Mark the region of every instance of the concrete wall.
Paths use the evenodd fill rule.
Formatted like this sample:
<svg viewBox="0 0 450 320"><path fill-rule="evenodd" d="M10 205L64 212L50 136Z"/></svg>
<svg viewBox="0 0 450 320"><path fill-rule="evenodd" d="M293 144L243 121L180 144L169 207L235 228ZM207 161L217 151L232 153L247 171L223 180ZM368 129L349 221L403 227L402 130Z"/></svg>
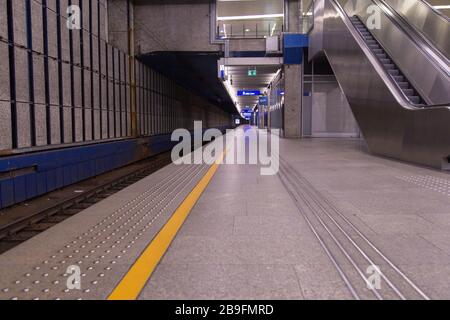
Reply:
<svg viewBox="0 0 450 320"><path fill-rule="evenodd" d="M220 51L220 45L214 45L210 43L210 4L204 1L191 3L187 2L182 2L174 3L169 0L167 5L158 0L155 4L150 3L143 5L136 5L135 15L136 43L137 54L142 54L157 51Z"/></svg>
<svg viewBox="0 0 450 320"><path fill-rule="evenodd" d="M131 137L132 102L131 95L133 88L130 76L129 57L126 53L126 21L123 15L124 0L94 0L90 1L72 0L71 4L80 5L82 9L82 30L71 30L67 28L67 8L70 0L57 0L0 0L0 77L0 152L4 154L52 145L71 144ZM155 81L141 82L140 89L152 93L154 98L145 102L140 100L136 106L140 117L147 116L136 121L151 127L155 122L155 127L149 131L139 131L138 135L166 133L178 124L180 116L187 122L194 120L209 120L205 125L214 126L230 122L225 112L204 102L176 85L170 80L158 75L143 65L137 64L141 73L152 74ZM119 48L108 43L108 36ZM189 114L190 107L197 111ZM108 33L108 7L110 8ZM10 65L16 66L10 73Z"/></svg>
<svg viewBox="0 0 450 320"><path fill-rule="evenodd" d="M285 91L285 101L283 117L284 115L284 122L283 135L287 138L301 138L301 125L302 103L302 75L302 65L284 65Z"/></svg>
<svg viewBox="0 0 450 320"><path fill-rule="evenodd" d="M108 31L109 43L124 52L129 54L128 49L128 0L107 0L108 10ZM134 13L134 6L130 4L129 8L130 12L130 16Z"/></svg>

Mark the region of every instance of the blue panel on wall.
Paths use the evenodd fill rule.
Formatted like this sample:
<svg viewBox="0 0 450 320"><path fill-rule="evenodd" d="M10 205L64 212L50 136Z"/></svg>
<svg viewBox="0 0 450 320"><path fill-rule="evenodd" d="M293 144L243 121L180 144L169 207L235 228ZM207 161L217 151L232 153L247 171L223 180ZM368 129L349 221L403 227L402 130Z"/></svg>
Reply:
<svg viewBox="0 0 450 320"><path fill-rule="evenodd" d="M0 186L2 201L2 206L5 207L12 205L15 203L14 198L14 183L12 179L8 179L10 180L5 180L0 182Z"/></svg>
<svg viewBox="0 0 450 320"><path fill-rule="evenodd" d="M290 65L295 64L303 64L303 48L309 47L309 39L307 35L303 34L284 34L284 64Z"/></svg>
<svg viewBox="0 0 450 320"><path fill-rule="evenodd" d="M47 191L46 182L47 184L46 173L44 172L42 173L37 173L36 176L36 180L37 190L38 194L45 194Z"/></svg>
<svg viewBox="0 0 450 320"><path fill-rule="evenodd" d="M18 177L14 178L14 202L16 203L24 201L27 199L27 192L26 181L27 181L25 176L20 176L22 177Z"/></svg>
<svg viewBox="0 0 450 320"><path fill-rule="evenodd" d="M26 180L27 195L27 199L30 199L35 197L38 195L36 181L36 176L35 174L31 174L26 176L27 182Z"/></svg>
<svg viewBox="0 0 450 320"><path fill-rule="evenodd" d="M63 187L64 186L63 171L65 169L61 168L57 168L56 170L55 168L55 188L58 189Z"/></svg>

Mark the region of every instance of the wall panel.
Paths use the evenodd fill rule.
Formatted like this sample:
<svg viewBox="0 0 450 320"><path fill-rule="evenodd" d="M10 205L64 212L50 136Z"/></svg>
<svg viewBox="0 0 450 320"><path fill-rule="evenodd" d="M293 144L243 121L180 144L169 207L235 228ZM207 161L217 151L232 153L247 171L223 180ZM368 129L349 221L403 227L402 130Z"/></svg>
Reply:
<svg viewBox="0 0 450 320"><path fill-rule="evenodd" d="M0 74L2 78L1 77L0 86L0 100L9 101L10 99L10 90L9 67L9 61L8 44L0 41L0 57L2 57L0 60Z"/></svg>
<svg viewBox="0 0 450 320"><path fill-rule="evenodd" d="M11 135L11 106L9 102L1 101L0 99L0 124L1 128L0 141L0 150L7 150L12 148Z"/></svg>
<svg viewBox="0 0 450 320"><path fill-rule="evenodd" d="M0 0L0 39L6 39L8 38L7 21L7 0Z"/></svg>
<svg viewBox="0 0 450 320"><path fill-rule="evenodd" d="M0 86L1 127L0 150L5 150L14 147L13 140L12 124L17 122L17 130L13 130L18 137L18 148L77 142L128 137L132 135L130 63L128 55L106 43L107 36L106 15L106 1L54 0L46 0L47 8L38 0L20 0L12 1L14 41L12 49L16 67L12 76L16 79L17 121L12 121L13 102L10 93L9 60L0 59L0 72L2 79ZM172 81L155 72L137 60L135 67L137 133L142 136L157 135L170 132L175 128L184 126L191 128L193 119L206 118L202 110L209 107L213 110L206 120L214 126L217 118L225 122L228 117L220 110L194 97L186 90L180 88ZM6 0L0 0L0 56L8 58L7 19ZM67 27L67 7L69 3L82 5L82 31L70 31ZM29 2L31 15L27 15L27 4ZM32 52L25 49L27 45L32 48Z"/></svg>

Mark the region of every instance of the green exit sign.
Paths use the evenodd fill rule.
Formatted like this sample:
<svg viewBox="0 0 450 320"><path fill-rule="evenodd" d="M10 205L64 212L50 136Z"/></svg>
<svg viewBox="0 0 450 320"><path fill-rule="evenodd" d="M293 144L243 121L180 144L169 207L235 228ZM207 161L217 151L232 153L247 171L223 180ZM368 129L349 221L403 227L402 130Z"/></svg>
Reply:
<svg viewBox="0 0 450 320"><path fill-rule="evenodd" d="M257 75L257 71L256 69L254 70L249 70L248 72L248 76L251 77L256 77Z"/></svg>

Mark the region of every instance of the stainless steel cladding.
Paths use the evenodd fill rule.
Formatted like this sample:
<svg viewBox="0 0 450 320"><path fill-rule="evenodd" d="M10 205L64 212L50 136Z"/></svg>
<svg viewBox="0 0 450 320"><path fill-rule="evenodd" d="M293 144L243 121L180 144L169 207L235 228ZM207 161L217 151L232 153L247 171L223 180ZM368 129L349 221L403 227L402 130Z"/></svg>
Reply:
<svg viewBox="0 0 450 320"><path fill-rule="evenodd" d="M432 58L425 42L402 29L401 24L394 16L388 16L380 1L360 0L339 1L331 0L321 0L316 2L317 7L315 20L323 31L323 40L315 41L314 38L319 32L312 30L312 43L317 43L315 50L321 45L350 104L371 152L377 154L438 168L448 168L448 158L450 154L450 103L450 83L448 65L442 65L438 59ZM369 17L369 6L375 6L379 14L380 28L371 30L372 34L429 106L420 107L409 102L402 91L377 57L367 45L352 23L349 17L358 16L365 22ZM318 15L321 6L323 6L323 16Z"/></svg>

